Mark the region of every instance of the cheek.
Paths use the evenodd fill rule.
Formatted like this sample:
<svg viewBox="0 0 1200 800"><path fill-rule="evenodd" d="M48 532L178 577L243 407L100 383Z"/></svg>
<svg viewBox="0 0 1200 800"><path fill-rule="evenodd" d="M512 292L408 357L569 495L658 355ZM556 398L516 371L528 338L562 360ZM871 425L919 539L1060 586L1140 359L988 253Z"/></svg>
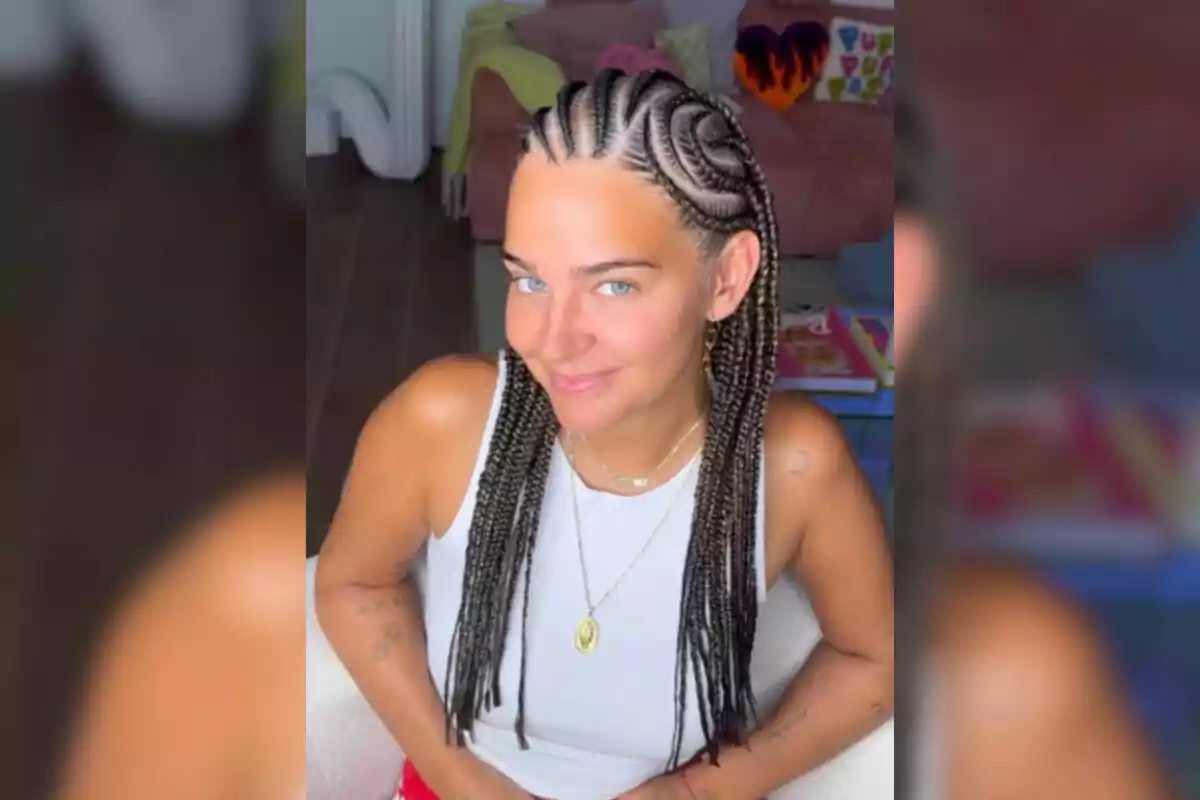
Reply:
<svg viewBox="0 0 1200 800"><path fill-rule="evenodd" d="M529 297L517 294L510 289L506 303L505 316L505 334L509 345L519 353L525 354L535 342L542 324L542 314L537 304L532 302Z"/></svg>
<svg viewBox="0 0 1200 800"><path fill-rule="evenodd" d="M616 360L631 366L643 366L657 371L690 353L688 345L694 332L690 320L699 316L700 311L693 312L684 296L665 290L625 302L615 298L597 298L589 314L589 326L596 340L596 344Z"/></svg>
<svg viewBox="0 0 1200 800"><path fill-rule="evenodd" d="M598 345L629 363L660 356L676 337L677 327L677 313L657 303L636 301L625 303L611 301L598 303L589 315L592 322L590 326Z"/></svg>

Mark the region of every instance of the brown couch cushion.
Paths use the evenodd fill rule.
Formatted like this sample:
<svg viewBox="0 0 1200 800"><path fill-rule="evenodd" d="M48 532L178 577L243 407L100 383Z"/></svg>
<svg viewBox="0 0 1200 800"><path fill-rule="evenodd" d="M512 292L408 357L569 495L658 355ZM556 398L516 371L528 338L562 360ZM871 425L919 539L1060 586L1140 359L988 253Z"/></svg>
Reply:
<svg viewBox="0 0 1200 800"><path fill-rule="evenodd" d="M559 63L569 80L589 80L594 76L596 62L603 51L610 45L619 43L653 48L655 32L667 26L665 15L658 1L636 0L625 4L595 3L551 7L515 19L509 24L521 45L544 55Z"/></svg>
<svg viewBox="0 0 1200 800"><path fill-rule="evenodd" d="M892 143L893 119L890 112L873 106L823 103L798 103L781 114L753 98L738 99L742 106L740 120L773 194L782 253L831 256L851 242L877 240L887 231L892 211Z"/></svg>

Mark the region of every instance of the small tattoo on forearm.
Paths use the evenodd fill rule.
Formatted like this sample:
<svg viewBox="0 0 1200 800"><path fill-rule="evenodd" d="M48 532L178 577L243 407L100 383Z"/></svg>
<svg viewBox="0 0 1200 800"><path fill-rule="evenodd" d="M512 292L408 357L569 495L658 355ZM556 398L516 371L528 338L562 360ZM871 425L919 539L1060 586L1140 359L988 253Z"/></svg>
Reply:
<svg viewBox="0 0 1200 800"><path fill-rule="evenodd" d="M793 729L802 722L803 722L807 715L807 709L802 708L787 717L781 720L778 725L768 729L770 738L774 740L786 740Z"/></svg>
<svg viewBox="0 0 1200 800"><path fill-rule="evenodd" d="M403 641L404 637L404 633L403 626L398 623L390 623L385 630L382 638L372 647L372 656L375 661L381 661L390 656L395 646Z"/></svg>
<svg viewBox="0 0 1200 800"><path fill-rule="evenodd" d="M372 659L377 662L385 660L391 652L394 643L387 639L382 639L375 644L372 650Z"/></svg>

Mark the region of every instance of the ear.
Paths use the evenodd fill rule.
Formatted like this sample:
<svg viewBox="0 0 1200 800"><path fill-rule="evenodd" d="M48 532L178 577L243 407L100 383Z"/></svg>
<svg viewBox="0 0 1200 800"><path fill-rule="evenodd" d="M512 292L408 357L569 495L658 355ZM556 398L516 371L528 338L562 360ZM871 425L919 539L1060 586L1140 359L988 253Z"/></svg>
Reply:
<svg viewBox="0 0 1200 800"><path fill-rule="evenodd" d="M759 268L762 250L757 234L749 230L742 230L732 235L723 248L714 270L708 318L713 321L723 320L734 313L748 292Z"/></svg>

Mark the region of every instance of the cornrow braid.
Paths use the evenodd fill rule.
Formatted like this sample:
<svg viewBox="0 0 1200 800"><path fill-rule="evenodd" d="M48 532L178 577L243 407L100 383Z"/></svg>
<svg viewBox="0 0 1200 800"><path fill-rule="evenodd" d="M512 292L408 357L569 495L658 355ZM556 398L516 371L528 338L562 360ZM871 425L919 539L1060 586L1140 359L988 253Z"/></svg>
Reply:
<svg viewBox="0 0 1200 800"><path fill-rule="evenodd" d="M734 314L718 323L711 355L713 395L699 472L680 601L675 690L676 718L669 767L679 766L691 675L708 758L715 763L720 745L740 744L758 717L749 672L757 621L757 574L755 538L765 412L774 375L777 326L778 237L769 189L740 124L729 108L660 70L631 75L605 69L590 83L573 83L560 90L554 107L537 111L522 142L522 155L536 148L557 164L570 158L607 159L643 177L674 201L684 225L697 235L704 256L715 256L734 233L750 229L761 242L761 261L748 294ZM514 350L506 350L507 376L494 432L481 478L466 556L461 605L450 647L445 686L446 727L461 745L481 711L501 703L499 673L518 579L524 579L523 627L528 609L530 570L552 449L559 427L548 398ZM524 727L525 638L523 630L516 735L527 748Z"/></svg>

